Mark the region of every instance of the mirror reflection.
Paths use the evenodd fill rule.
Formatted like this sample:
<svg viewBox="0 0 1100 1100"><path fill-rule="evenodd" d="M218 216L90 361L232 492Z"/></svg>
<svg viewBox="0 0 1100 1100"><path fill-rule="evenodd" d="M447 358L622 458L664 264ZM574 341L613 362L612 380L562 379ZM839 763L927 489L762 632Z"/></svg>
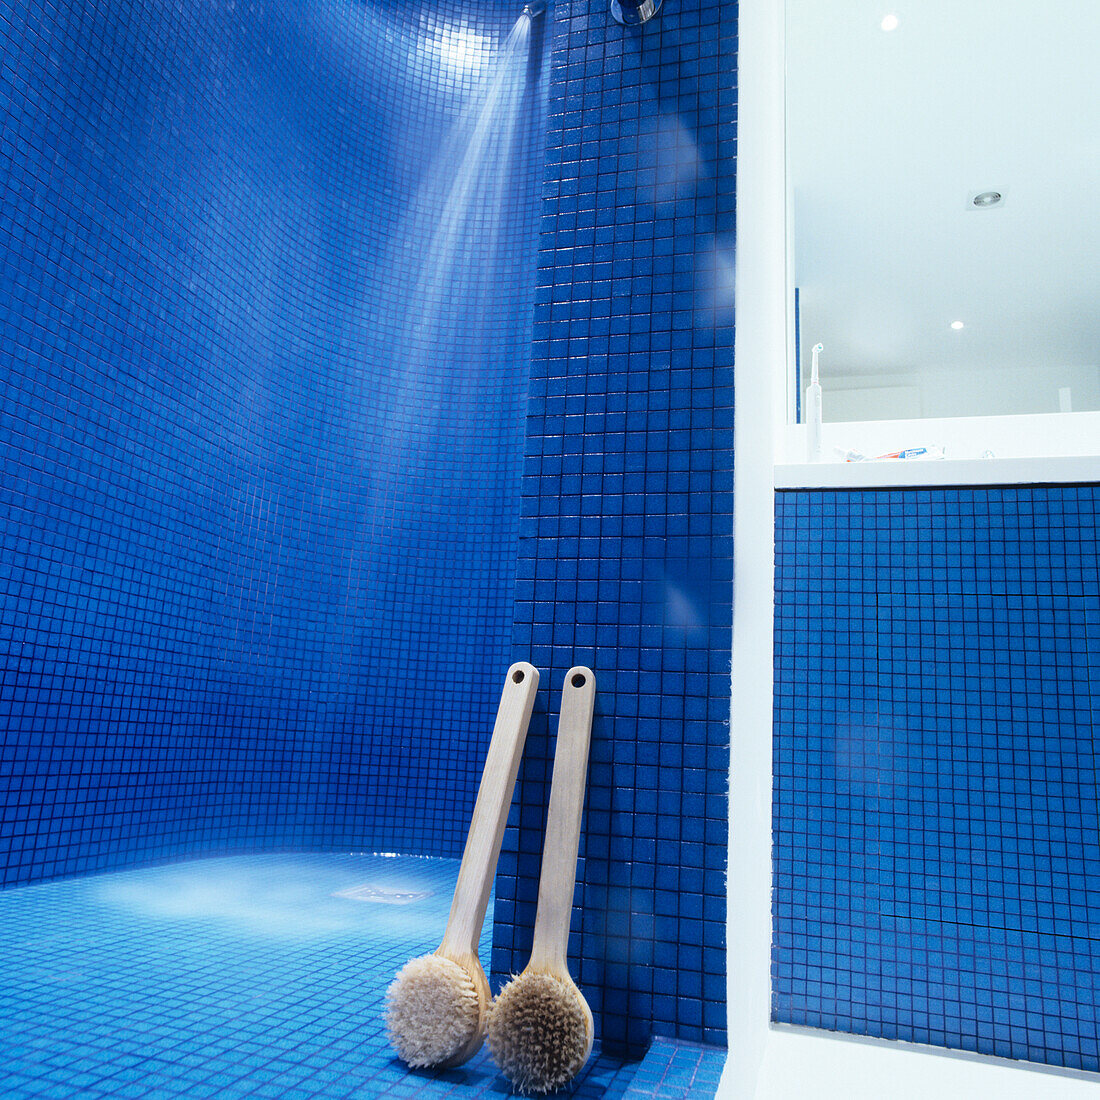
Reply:
<svg viewBox="0 0 1100 1100"><path fill-rule="evenodd" d="M792 337L789 390L791 419L804 421L812 348L818 343L825 422L1100 410L1100 222L1095 203L1100 174L1100 99L1096 55L1100 34L1100 5L1093 0L966 0L930 0L892 7L889 0L787 0L787 107Z"/></svg>

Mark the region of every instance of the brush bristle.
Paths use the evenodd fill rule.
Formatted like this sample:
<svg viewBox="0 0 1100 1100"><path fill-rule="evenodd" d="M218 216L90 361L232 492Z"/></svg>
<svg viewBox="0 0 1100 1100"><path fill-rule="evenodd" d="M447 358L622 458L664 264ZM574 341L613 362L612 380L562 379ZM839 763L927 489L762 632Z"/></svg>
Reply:
<svg viewBox="0 0 1100 1100"><path fill-rule="evenodd" d="M498 1066L521 1092L546 1093L562 1087L580 1071L590 1050L587 1018L579 991L549 974L529 973L514 979L501 992L493 1004L487 1035L489 1048Z"/></svg>
<svg viewBox="0 0 1100 1100"><path fill-rule="evenodd" d="M412 959L398 972L386 995L386 1023L389 1040L395 1051L411 1067L420 1068L440 1065L453 1057L472 1040L479 1024L479 1001L473 980L461 966L449 959L434 955Z"/></svg>

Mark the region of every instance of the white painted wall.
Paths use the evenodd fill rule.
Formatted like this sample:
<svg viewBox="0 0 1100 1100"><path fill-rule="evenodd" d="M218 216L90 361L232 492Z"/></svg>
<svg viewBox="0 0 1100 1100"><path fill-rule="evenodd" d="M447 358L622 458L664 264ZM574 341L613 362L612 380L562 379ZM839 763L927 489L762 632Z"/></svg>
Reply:
<svg viewBox="0 0 1100 1100"><path fill-rule="evenodd" d="M727 905L729 1057L720 1095L754 1098L768 1051L770 1003L771 887L771 725L774 494L772 487L773 441L785 425L787 308L783 126L783 5L775 0L743 0L739 8L738 80L741 100L748 96L749 110L739 107L737 206L735 394L735 545L731 735L730 822Z"/></svg>
<svg viewBox="0 0 1100 1100"><path fill-rule="evenodd" d="M833 376L825 368L822 379L824 420L828 421L879 420L1015 415L1059 412L1059 390L1070 388L1073 410L1079 412L1100 410L1100 367L1093 364L1051 364L1041 369L1015 367L961 371L954 368L929 366L876 379L865 375Z"/></svg>

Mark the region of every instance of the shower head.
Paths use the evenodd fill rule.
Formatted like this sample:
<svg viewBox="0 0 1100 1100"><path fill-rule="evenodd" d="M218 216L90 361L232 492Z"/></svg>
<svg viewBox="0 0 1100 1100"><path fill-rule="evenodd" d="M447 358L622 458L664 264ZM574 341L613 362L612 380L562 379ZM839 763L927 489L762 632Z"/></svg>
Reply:
<svg viewBox="0 0 1100 1100"><path fill-rule="evenodd" d="M630 26L644 23L656 15L661 6L662 0L611 0L611 13L615 20L621 24Z"/></svg>
<svg viewBox="0 0 1100 1100"><path fill-rule="evenodd" d="M547 0L529 0L525 4L522 13L532 19L544 13L547 6Z"/></svg>

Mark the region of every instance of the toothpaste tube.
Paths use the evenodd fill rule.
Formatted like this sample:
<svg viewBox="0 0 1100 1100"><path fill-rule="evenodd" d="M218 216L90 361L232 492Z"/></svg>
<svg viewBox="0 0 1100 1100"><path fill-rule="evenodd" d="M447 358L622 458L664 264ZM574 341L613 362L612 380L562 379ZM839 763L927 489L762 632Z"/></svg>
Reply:
<svg viewBox="0 0 1100 1100"><path fill-rule="evenodd" d="M910 448L877 456L870 461L925 459L944 459L944 448L939 446Z"/></svg>

